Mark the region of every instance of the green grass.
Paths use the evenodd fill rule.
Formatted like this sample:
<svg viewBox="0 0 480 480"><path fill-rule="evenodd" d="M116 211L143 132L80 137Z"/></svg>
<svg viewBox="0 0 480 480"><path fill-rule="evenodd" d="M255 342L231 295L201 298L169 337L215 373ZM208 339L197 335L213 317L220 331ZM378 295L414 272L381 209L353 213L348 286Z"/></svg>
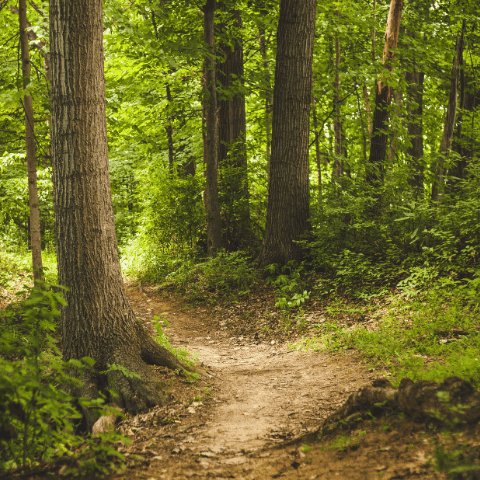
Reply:
<svg viewBox="0 0 480 480"><path fill-rule="evenodd" d="M411 377L414 381L424 379L440 381L449 376L457 376L471 382L476 388L480 388L480 321L478 298L475 292L458 289L450 292L433 289L413 299L399 295L390 298L386 304L377 306L376 310L368 315L374 322L361 322L349 327L341 324L337 319L344 312L353 309L348 303L337 302L335 308L330 310L329 321L316 326L316 336L304 338L289 348L321 350L333 352L355 349L373 365L380 365L391 372L393 382L398 383L402 377Z"/></svg>

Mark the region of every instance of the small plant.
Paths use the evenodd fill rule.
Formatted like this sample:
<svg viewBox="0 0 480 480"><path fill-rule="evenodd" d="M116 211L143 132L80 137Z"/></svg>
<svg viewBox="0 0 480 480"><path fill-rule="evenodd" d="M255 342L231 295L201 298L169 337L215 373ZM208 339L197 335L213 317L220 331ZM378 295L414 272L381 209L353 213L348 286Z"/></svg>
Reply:
<svg viewBox="0 0 480 480"><path fill-rule="evenodd" d="M306 454L312 450L313 448L313 447L305 443L304 443L300 449L301 452L305 454Z"/></svg>
<svg viewBox="0 0 480 480"><path fill-rule="evenodd" d="M275 291L277 296L275 306L283 311L301 307L306 301L310 299L310 292L303 288L304 283L302 279L302 274L305 274L305 269L303 265L298 265L296 261L291 261L286 265L281 267L277 264L272 264L265 267L265 271L269 274L265 281L266 285L270 284L276 287Z"/></svg>
<svg viewBox="0 0 480 480"><path fill-rule="evenodd" d="M166 319L164 315L162 317L154 316L154 324L157 334L155 337L155 339L161 346L165 348L176 356L179 360L185 364L193 366L199 356L194 354L189 353L187 349L183 347L179 348L174 348L171 344L167 334L163 330L164 327L170 325ZM193 381L194 374L186 373L187 377Z"/></svg>

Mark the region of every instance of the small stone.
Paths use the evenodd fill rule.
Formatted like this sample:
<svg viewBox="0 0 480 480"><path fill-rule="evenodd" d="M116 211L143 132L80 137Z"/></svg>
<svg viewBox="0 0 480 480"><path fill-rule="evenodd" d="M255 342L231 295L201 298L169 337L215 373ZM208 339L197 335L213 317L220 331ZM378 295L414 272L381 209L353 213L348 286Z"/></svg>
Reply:
<svg viewBox="0 0 480 480"><path fill-rule="evenodd" d="M275 340L273 340L270 342L272 346L273 345L275 344Z"/></svg>

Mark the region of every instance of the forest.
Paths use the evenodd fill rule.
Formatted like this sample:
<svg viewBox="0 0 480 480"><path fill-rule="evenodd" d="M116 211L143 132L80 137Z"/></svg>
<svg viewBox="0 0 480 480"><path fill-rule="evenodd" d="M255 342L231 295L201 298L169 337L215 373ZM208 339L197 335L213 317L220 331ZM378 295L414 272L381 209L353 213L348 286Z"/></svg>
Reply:
<svg viewBox="0 0 480 480"><path fill-rule="evenodd" d="M476 264L480 245L480 5L475 0L325 0L77 0L0 0L0 249L0 478L165 478L325 479L396 478L480 479L480 267Z"/></svg>

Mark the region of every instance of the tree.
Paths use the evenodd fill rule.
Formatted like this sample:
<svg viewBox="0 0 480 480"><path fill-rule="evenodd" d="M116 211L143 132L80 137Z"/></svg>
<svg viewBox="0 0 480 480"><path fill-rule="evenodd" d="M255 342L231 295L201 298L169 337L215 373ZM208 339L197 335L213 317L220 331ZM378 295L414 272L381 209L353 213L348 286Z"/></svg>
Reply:
<svg viewBox="0 0 480 480"><path fill-rule="evenodd" d="M35 281L43 279L42 272L43 266L42 262L41 241L40 218L39 204L37 184L37 174L35 144L34 121L34 115L32 97L25 92L23 99L23 106L25 114L25 122L26 154L28 173L29 208L30 210L29 225L32 255L33 275ZM27 11L26 0L19 0L19 17L20 39L22 65L23 89L26 90L30 81L30 70L31 72L29 45L27 29Z"/></svg>
<svg viewBox="0 0 480 480"><path fill-rule="evenodd" d="M372 130L371 146L369 160L367 167L366 178L368 183L374 186L382 185L383 181L383 176L384 162L387 149L388 136L389 106L391 102L393 94L393 89L388 83L388 78L385 82L381 77L377 84L375 107ZM392 72L394 54L397 46L401 17L404 3L403 0L391 0L387 24L385 34L385 41L382 60L383 65L387 71Z"/></svg>
<svg viewBox="0 0 480 480"><path fill-rule="evenodd" d="M225 17L221 25L219 52L220 59L216 63L217 88L220 92L218 103L218 125L219 129L218 162L221 174L220 185L220 193L223 233L223 243L228 252L238 250L246 238L250 227L246 146L246 120L244 86L243 44L238 31L242 27L241 12L228 3L221 2L218 9Z"/></svg>
<svg viewBox="0 0 480 480"><path fill-rule="evenodd" d="M451 73L449 98L445 118L442 139L439 152L440 156L440 160L432 186L432 191L431 196L432 200L437 200L440 191L443 191L443 184L446 171L445 166L445 161L450 155L450 150L453 138L458 100L458 81L460 60L462 56L466 23L464 19L463 23L461 35L457 35L455 53Z"/></svg>
<svg viewBox="0 0 480 480"><path fill-rule="evenodd" d="M407 83L407 89L409 105L408 108L408 118L407 127L411 146L408 147L406 152L410 159L413 175L409 178L409 182L414 188L418 195L423 189L423 184L424 180L423 169L421 162L424 153L423 136L423 105L424 73L419 71L414 60L405 75Z"/></svg>
<svg viewBox="0 0 480 480"><path fill-rule="evenodd" d="M92 357L95 361L95 367L82 373L84 385L78 393L88 397L97 397L99 391L111 386L120 395L113 401L133 413L167 401L159 380L147 364L163 365L173 369L184 368L175 356L156 343L136 319L125 293L119 261L110 188L107 143L102 35L102 0L87 0L80 2L65 0L53 0L50 5L52 143L52 157L57 251L59 282L70 289L65 294L68 305L62 309L62 332L63 352L65 360ZM106 372L111 365L120 365L138 376L124 375L120 370ZM91 412L84 412L90 428L95 420Z"/></svg>
<svg viewBox="0 0 480 480"><path fill-rule="evenodd" d="M204 62L205 87L204 96L205 122L206 126L204 151L205 155L206 173L205 206L207 221L207 249L209 256L215 256L216 252L221 248L221 231L220 208L218 194L218 130L216 85L214 39L214 16L216 8L216 0L207 0L204 9L204 41L207 49Z"/></svg>
<svg viewBox="0 0 480 480"><path fill-rule="evenodd" d="M264 266L273 263L286 263L293 259L300 260L302 256L301 247L296 242L309 227L309 117L311 101L313 48L315 23L316 0L281 0L279 21L277 33L277 47L272 126L272 145L266 226L264 244L259 262Z"/></svg>

